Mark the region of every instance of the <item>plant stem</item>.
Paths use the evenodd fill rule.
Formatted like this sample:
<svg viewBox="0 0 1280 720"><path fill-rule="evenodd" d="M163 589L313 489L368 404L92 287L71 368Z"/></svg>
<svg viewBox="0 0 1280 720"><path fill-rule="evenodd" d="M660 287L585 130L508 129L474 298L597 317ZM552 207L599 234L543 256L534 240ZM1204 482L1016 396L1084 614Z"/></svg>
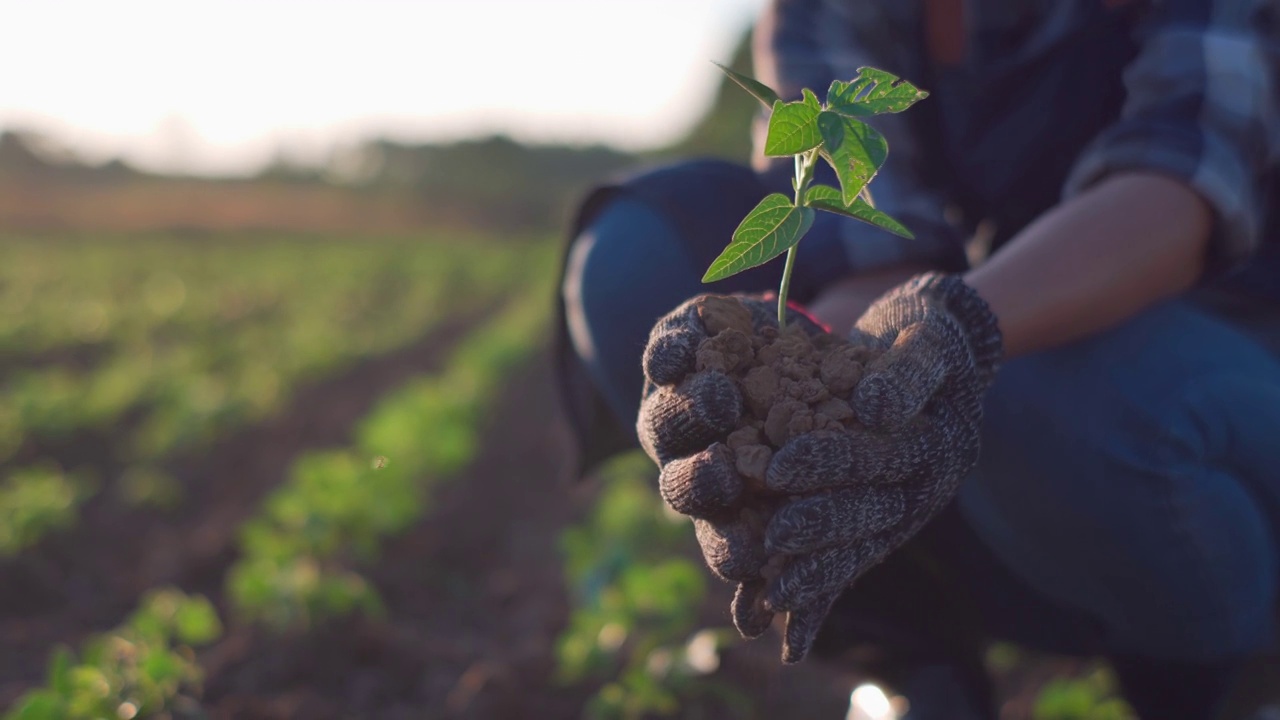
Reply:
<svg viewBox="0 0 1280 720"><path fill-rule="evenodd" d="M779 293L778 308L778 321L780 330L785 329L786 323L786 307L787 299L797 246L793 245L787 252Z"/></svg>
<svg viewBox="0 0 1280 720"><path fill-rule="evenodd" d="M815 148L809 151L794 156L795 172L795 195L794 204L797 208L805 206L806 194L808 186L812 180L819 150ZM778 297L778 322L780 330L785 329L786 323L786 305L799 239L787 251Z"/></svg>

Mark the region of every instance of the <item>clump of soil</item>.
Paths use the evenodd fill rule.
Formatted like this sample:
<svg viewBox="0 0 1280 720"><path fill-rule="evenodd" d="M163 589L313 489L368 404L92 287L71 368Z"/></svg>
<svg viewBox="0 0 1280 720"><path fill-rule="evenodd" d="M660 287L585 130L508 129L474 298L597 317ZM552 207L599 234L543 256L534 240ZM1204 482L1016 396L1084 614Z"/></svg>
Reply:
<svg viewBox="0 0 1280 720"><path fill-rule="evenodd" d="M847 399L874 353L873 349L855 345L843 337L814 330L814 326L792 321L783 330L754 323L751 310L734 297L708 296L700 300L696 309L708 336L696 350L696 371L712 370L722 372L734 382L743 397L743 413L736 428L724 443L734 452L736 469L746 484L749 495L765 493L765 471L774 452L795 436L821 430L842 431L860 426Z"/></svg>

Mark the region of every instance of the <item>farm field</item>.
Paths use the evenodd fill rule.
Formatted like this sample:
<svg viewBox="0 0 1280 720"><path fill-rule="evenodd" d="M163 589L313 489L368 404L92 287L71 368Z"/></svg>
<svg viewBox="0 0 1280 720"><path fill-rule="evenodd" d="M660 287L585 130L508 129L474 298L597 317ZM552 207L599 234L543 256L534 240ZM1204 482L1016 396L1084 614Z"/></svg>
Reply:
<svg viewBox="0 0 1280 720"><path fill-rule="evenodd" d="M777 637L744 644L728 628L729 587L714 581L700 562L690 528L657 500L650 463L637 453L610 464L598 482L572 485L562 476L567 438L557 420L546 351L558 247L547 238L410 235L352 238L243 232L178 235L0 237L0 710L3 718L625 718L660 717L802 718L843 716L853 679L827 666L779 667ZM1105 706L1109 679L1087 663L1036 665L1005 648L991 659L1011 679L1009 717L1088 717L1124 717L1123 708ZM1043 693L1027 693L1065 670L1082 678Z"/></svg>
<svg viewBox="0 0 1280 720"><path fill-rule="evenodd" d="M0 709L8 717L518 717L537 708L556 718L602 713L627 717L658 709L696 675L673 665L653 688L638 687L649 651L682 645L695 632L706 580L689 555L691 539L661 509L634 461L622 483L632 501L612 503L614 515L655 521L677 559L663 558L696 592L662 586L640 600L640 615L667 623L642 655L624 644L585 653L569 624L591 626L593 600L573 578L601 560L573 550L571 537L595 521L596 487L568 487L560 475L564 437L547 418L554 404L542 352L551 305L556 247L545 239L396 237L359 239L238 233L206 236L6 236L0 243L0 353L3 442L0 468ZM776 701L816 682L803 672L770 690ZM614 569L635 548L605 531ZM742 692L725 686L716 702L743 705ZM763 651L751 672L774 674ZM844 701L831 684L833 709Z"/></svg>

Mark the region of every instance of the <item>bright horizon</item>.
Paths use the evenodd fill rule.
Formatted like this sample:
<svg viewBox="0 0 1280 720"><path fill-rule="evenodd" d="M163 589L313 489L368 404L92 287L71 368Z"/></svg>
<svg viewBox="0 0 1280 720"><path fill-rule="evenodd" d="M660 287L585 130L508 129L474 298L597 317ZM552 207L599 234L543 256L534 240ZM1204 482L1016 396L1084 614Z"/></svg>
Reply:
<svg viewBox="0 0 1280 720"><path fill-rule="evenodd" d="M320 162L333 149L378 136L408 141L444 141L502 133L527 142L605 143L626 149L654 148L681 136L708 106L719 77L712 61L726 62L763 0L325 0L122 0L117 2L0 0L0 15L11 30L0 49L0 129L42 131L91 162L118 157L147 170L224 176L254 172L280 154L299 162Z"/></svg>

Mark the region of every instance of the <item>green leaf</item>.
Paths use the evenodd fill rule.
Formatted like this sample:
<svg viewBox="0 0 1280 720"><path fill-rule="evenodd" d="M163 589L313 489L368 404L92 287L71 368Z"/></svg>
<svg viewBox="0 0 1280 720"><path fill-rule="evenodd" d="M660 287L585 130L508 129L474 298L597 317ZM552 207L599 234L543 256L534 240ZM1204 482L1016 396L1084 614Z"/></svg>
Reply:
<svg viewBox="0 0 1280 720"><path fill-rule="evenodd" d="M177 636L181 642L191 645L202 645L213 641L221 635L222 629L216 611L208 600L201 596L193 596L185 599L178 607L174 617Z"/></svg>
<svg viewBox="0 0 1280 720"><path fill-rule="evenodd" d="M67 717L66 696L60 696L52 690L42 689L27 693L19 699L15 709L5 716L6 720L60 720Z"/></svg>
<svg viewBox="0 0 1280 720"><path fill-rule="evenodd" d="M163 648L156 648L154 652L147 654L140 663L138 669L142 675L155 684L160 685L171 684L175 686L185 680L187 675L187 669L183 663L180 656Z"/></svg>
<svg viewBox="0 0 1280 720"><path fill-rule="evenodd" d="M859 68L860 76L851 82L833 81L829 88L826 100L828 109L845 115L862 116L900 112L928 96L926 92L888 72L869 67Z"/></svg>
<svg viewBox="0 0 1280 720"><path fill-rule="evenodd" d="M823 140L817 122L821 112L821 105L817 97L810 90L804 89L804 100L788 103L776 102L769 123L764 153L769 156L784 156L793 155L807 151L821 144Z"/></svg>
<svg viewBox="0 0 1280 720"><path fill-rule="evenodd" d="M707 283L717 281L762 264L786 251L800 240L812 224L815 213L811 208L794 206L789 198L779 193L774 193L763 199L744 219L734 232L732 241L713 262L701 281Z"/></svg>
<svg viewBox="0 0 1280 720"><path fill-rule="evenodd" d="M738 73L723 65L715 63L729 78L756 98L767 108L772 108L779 99L778 94L772 89L751 77Z"/></svg>
<svg viewBox="0 0 1280 720"><path fill-rule="evenodd" d="M67 697L71 694L73 687L70 677L73 660L71 652L66 646L58 646L53 652L49 660L47 674L49 688L58 696Z"/></svg>
<svg viewBox="0 0 1280 720"><path fill-rule="evenodd" d="M878 210L859 197L850 205L846 205L839 190L825 185L812 185L807 190L805 200L807 206L817 209L857 219L908 239L914 239L913 233L898 221L882 211Z"/></svg>
<svg viewBox="0 0 1280 720"><path fill-rule="evenodd" d="M1074 679L1059 679L1051 682L1042 689L1034 707L1033 717L1043 720L1074 720L1078 718L1094 717L1091 712L1098 701L1095 692L1084 683Z"/></svg>
<svg viewBox="0 0 1280 720"><path fill-rule="evenodd" d="M834 168L841 185L844 205L851 205L864 188L877 173L887 157L888 146L884 136L868 125L854 118L823 110L815 122L822 138L822 155Z"/></svg>

